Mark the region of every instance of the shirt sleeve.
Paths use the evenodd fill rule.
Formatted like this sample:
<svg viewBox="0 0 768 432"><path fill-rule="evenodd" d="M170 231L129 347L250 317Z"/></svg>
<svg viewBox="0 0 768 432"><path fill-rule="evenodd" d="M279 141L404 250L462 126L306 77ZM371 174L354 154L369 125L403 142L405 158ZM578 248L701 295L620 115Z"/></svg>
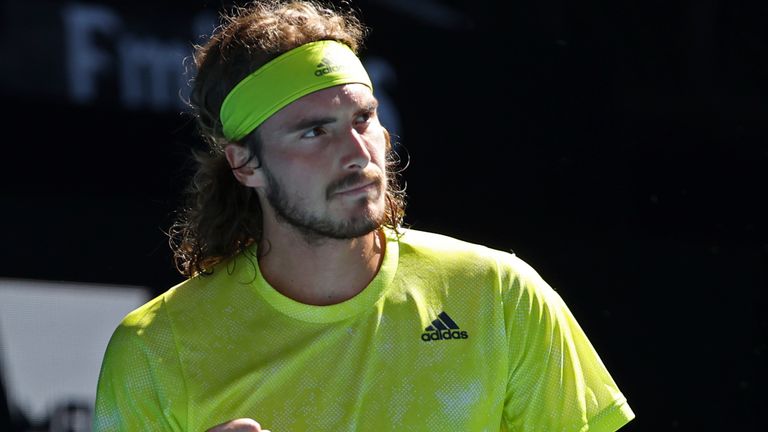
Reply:
<svg viewBox="0 0 768 432"><path fill-rule="evenodd" d="M104 356L99 377L93 423L93 432L152 431L181 431L185 429L186 407L185 387L172 332L161 305L157 302L145 306L128 315L112 335Z"/></svg>
<svg viewBox="0 0 768 432"><path fill-rule="evenodd" d="M562 299L529 265L516 258L508 278L508 291L504 293L506 330L509 343L509 371L503 421L504 430L511 432L614 432L634 418L632 410L582 329Z"/></svg>

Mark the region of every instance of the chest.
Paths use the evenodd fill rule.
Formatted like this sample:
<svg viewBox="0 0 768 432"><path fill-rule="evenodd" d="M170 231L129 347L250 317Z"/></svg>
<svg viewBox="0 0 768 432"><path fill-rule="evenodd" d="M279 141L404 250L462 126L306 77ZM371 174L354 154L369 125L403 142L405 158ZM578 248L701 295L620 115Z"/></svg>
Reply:
<svg viewBox="0 0 768 432"><path fill-rule="evenodd" d="M425 315L412 305L395 305L355 319L332 324L296 326L280 319L258 320L232 334L221 335L219 347L200 347L183 358L187 381L192 430L203 429L208 425L234 418L252 417L268 429L278 431L309 430L374 430L384 424L415 430L498 430L506 385L506 345L503 330L492 313L480 318L461 308L445 309Z"/></svg>

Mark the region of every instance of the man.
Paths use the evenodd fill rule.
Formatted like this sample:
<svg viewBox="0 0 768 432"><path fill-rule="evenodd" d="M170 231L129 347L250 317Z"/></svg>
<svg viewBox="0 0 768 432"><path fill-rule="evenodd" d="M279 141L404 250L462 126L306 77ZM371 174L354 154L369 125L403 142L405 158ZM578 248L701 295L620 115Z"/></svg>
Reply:
<svg viewBox="0 0 768 432"><path fill-rule="evenodd" d="M614 432L635 416L566 305L532 268L512 254L402 227L404 195L396 183L389 135L377 119L377 104L368 75L356 55L366 29L352 14L309 3L268 1L237 10L196 54L197 73L191 99L201 131L212 147L210 154L198 155L199 168L190 188L190 203L171 233L180 270L190 278L128 315L113 335L103 361L95 414L95 431L162 431L306 431L440 430L579 431Z"/></svg>

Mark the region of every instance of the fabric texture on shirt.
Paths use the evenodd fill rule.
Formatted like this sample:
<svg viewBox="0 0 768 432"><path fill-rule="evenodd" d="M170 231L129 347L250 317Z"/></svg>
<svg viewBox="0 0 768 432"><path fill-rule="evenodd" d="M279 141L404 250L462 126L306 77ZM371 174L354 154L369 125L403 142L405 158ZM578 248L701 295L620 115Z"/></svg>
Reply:
<svg viewBox="0 0 768 432"><path fill-rule="evenodd" d="M411 431L461 430L468 431L614 432L635 416L590 342L560 296L525 262L513 254L435 234L403 228L401 237L387 230L387 243L381 267L372 282L354 298L331 306L315 306L299 303L279 293L262 278L254 253L245 253L217 267L212 274L184 281L126 316L111 338L102 365L94 417L94 431L201 431L234 418L251 417L273 432L406 430Z"/></svg>

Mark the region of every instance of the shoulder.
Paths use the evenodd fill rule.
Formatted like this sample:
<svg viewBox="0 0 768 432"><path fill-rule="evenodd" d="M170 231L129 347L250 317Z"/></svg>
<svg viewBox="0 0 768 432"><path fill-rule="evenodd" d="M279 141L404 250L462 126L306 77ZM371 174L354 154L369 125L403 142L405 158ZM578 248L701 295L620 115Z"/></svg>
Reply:
<svg viewBox="0 0 768 432"><path fill-rule="evenodd" d="M455 260L472 260L475 264L485 262L503 266L519 268L520 271L526 272L534 270L530 266L511 251L492 248L488 246L447 235L432 232L409 229L403 229L399 241L401 254L413 254L438 257L442 259Z"/></svg>
<svg viewBox="0 0 768 432"><path fill-rule="evenodd" d="M138 332L170 330L170 326L174 323L184 322L194 318L223 303L229 301L231 296L250 284L254 279L255 270L257 265L254 258L238 256L215 267L211 273L198 275L187 279L168 289L126 315L120 324L121 331Z"/></svg>
<svg viewBox="0 0 768 432"><path fill-rule="evenodd" d="M529 264L510 250L497 249L451 236L431 232L409 229L403 229L399 238L400 257L402 262L414 264L423 270L431 268L465 273L469 274L491 276L502 285L511 286L534 286L544 284L543 280L537 271Z"/></svg>
<svg viewBox="0 0 768 432"><path fill-rule="evenodd" d="M165 356L172 351L175 346L175 331L177 323L190 322L195 312L192 307L194 297L198 297L205 288L199 289L200 282L193 278L185 281L169 289L153 298L141 306L129 312L122 320L114 330L109 342L107 353L107 358L111 363L124 362L139 356Z"/></svg>
<svg viewBox="0 0 768 432"><path fill-rule="evenodd" d="M122 320L115 330L110 343L113 347L117 344L125 344L129 343L134 344L151 336L168 323L166 305L166 299L172 294L176 287L174 287L150 300L139 307L129 312Z"/></svg>
<svg viewBox="0 0 768 432"><path fill-rule="evenodd" d="M399 243L402 253L412 253L426 255L435 255L449 257L465 256L482 257L490 257L501 252L480 244L470 242L454 237L437 233L411 229L402 229L399 239Z"/></svg>

